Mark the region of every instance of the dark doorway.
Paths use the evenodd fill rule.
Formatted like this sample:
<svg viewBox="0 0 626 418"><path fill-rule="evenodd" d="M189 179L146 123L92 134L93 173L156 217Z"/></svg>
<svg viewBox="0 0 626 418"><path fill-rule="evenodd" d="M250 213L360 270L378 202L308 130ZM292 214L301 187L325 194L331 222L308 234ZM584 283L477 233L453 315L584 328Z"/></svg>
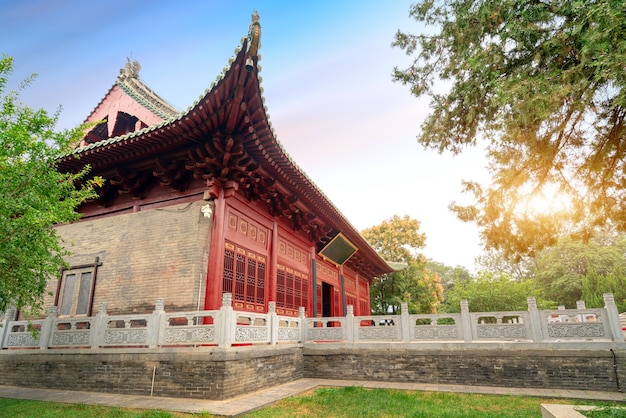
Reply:
<svg viewBox="0 0 626 418"><path fill-rule="evenodd" d="M322 317L328 317L332 316L332 304L331 304L333 292L333 286L322 281Z"/></svg>

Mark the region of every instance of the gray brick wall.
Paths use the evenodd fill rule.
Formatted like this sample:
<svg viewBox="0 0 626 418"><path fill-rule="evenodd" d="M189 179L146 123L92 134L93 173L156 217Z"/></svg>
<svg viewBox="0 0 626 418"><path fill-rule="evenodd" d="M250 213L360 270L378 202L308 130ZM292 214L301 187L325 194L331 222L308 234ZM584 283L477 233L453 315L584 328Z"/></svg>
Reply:
<svg viewBox="0 0 626 418"><path fill-rule="evenodd" d="M200 298L200 309L204 308L205 285L211 225L211 219L204 217L200 209L207 201L198 201L154 209L57 226L57 231L72 254L67 260L71 265L92 264L97 256L103 264L98 268L93 310L95 315L100 302L107 302L109 314L148 313L154 309L155 298L165 298L165 310L196 310ZM51 280L47 290L54 295L59 280ZM46 307L53 306L54 296L47 296Z"/></svg>
<svg viewBox="0 0 626 418"><path fill-rule="evenodd" d="M197 351L187 349L163 351L129 350L124 353L103 353L97 350L86 352L56 352L45 353L5 352L0 355L0 382L7 385L91 391L126 394L149 395L152 389L152 377L154 372L154 396L161 396L220 400L288 382L302 377L302 349L297 347L281 348L260 347L225 352Z"/></svg>
<svg viewBox="0 0 626 418"><path fill-rule="evenodd" d="M400 349L386 347L351 348L280 346L262 346L225 349L196 349L57 350L44 352L4 350L0 352L0 383L8 385L149 395L152 387L152 376L155 371L154 395L222 400L305 377L331 379L520 387L617 391L612 355L609 350L487 348L481 349L459 347L436 349L426 349L419 347ZM616 350L619 378L623 391L626 381L626 349Z"/></svg>
<svg viewBox="0 0 626 418"><path fill-rule="evenodd" d="M523 387L618 391L611 351L607 350L573 350L512 348L490 349L459 348L434 350L416 346L414 349L365 349L354 348L328 349L304 349L304 376L318 378L448 384L477 385L508 387ZM617 350L619 380L623 389L626 382L626 350Z"/></svg>

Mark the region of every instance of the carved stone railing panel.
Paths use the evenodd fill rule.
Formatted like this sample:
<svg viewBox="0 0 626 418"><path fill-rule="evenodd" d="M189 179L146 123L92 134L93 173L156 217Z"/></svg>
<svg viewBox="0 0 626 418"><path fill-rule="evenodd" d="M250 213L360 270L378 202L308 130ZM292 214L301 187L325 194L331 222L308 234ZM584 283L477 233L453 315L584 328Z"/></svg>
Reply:
<svg viewBox="0 0 626 418"><path fill-rule="evenodd" d="M169 327L165 329L163 340L165 345L190 345L216 343L216 338L215 327L212 325L204 325L202 326L193 326Z"/></svg>
<svg viewBox="0 0 626 418"><path fill-rule="evenodd" d="M131 329L125 330L106 330L104 337L103 346L110 345L116 346L133 345L131 346L140 345L146 345L148 342L148 333L146 329Z"/></svg>
<svg viewBox="0 0 626 418"><path fill-rule="evenodd" d="M278 331L278 340L281 341L300 341L301 339L301 332L299 328L279 328Z"/></svg>
<svg viewBox="0 0 626 418"><path fill-rule="evenodd" d="M495 324L480 324L476 326L476 334L479 339L500 339L527 338L526 326L522 324L501 324L503 325Z"/></svg>
<svg viewBox="0 0 626 418"><path fill-rule="evenodd" d="M235 341L238 343L244 343L251 342L249 343L269 342L269 335L267 327L245 326L237 326L235 333Z"/></svg>
<svg viewBox="0 0 626 418"><path fill-rule="evenodd" d="M456 340L461 338L459 330L456 325L437 325L435 326L415 326L413 329L413 340Z"/></svg>
<svg viewBox="0 0 626 418"><path fill-rule="evenodd" d="M606 318L606 313L605 309L599 309L565 309L541 311L542 325L544 329L544 334L550 341L552 339L561 341L574 340L603 340L612 339L611 333Z"/></svg>
<svg viewBox="0 0 626 418"><path fill-rule="evenodd" d="M582 338L586 339L597 338L607 338L603 324L597 323L583 323L579 324L573 323L549 323L547 326L549 338Z"/></svg>
<svg viewBox="0 0 626 418"><path fill-rule="evenodd" d="M49 345L52 347L57 347L61 346L66 347L85 346L89 346L90 340L90 330L80 330L78 331L57 331L52 333L52 337Z"/></svg>
<svg viewBox="0 0 626 418"><path fill-rule="evenodd" d="M510 312L470 313L473 337L477 340L533 340L533 335L531 329L531 319L528 311L514 311Z"/></svg>
<svg viewBox="0 0 626 418"><path fill-rule="evenodd" d="M90 345L90 339L91 329L93 328L94 318L85 317L80 318L60 318L52 321L51 337L48 346L51 347L84 347Z"/></svg>
<svg viewBox="0 0 626 418"><path fill-rule="evenodd" d="M386 326L360 326L358 329L358 340L367 340L392 341L400 339L400 333L399 326L393 325Z"/></svg>
<svg viewBox="0 0 626 418"><path fill-rule="evenodd" d="M107 326L104 332L104 337L100 344L103 346L144 346L149 344L149 331L148 327L151 317L150 315L135 315L131 316L112 316L108 317Z"/></svg>
<svg viewBox="0 0 626 418"><path fill-rule="evenodd" d="M9 334L6 342L3 348L39 348L39 338L35 338L35 337L32 333L27 331L28 332L14 332Z"/></svg>
<svg viewBox="0 0 626 418"><path fill-rule="evenodd" d="M306 341L338 341L345 340L345 336L342 328L338 327L334 328L317 328L307 329L307 334Z"/></svg>
<svg viewBox="0 0 626 418"><path fill-rule="evenodd" d="M450 340L459 340L463 338L461 324L461 314L420 314L418 315L409 315L409 322L412 326L411 335L411 341L427 341Z"/></svg>
<svg viewBox="0 0 626 418"><path fill-rule="evenodd" d="M5 340L1 345L2 348L39 348L41 329L45 321L39 320L31 322L27 321L7 321L0 330L0 337L6 326L7 330L7 334Z"/></svg>
<svg viewBox="0 0 626 418"><path fill-rule="evenodd" d="M302 318L296 317L277 316L278 331L277 334L278 341L283 342L297 342L302 340L302 334L301 330L302 322Z"/></svg>

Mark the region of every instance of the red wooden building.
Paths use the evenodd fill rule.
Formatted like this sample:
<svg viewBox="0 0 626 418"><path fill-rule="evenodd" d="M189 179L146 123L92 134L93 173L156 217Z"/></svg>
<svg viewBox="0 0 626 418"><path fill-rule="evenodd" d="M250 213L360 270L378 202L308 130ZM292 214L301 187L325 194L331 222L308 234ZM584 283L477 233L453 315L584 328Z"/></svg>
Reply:
<svg viewBox="0 0 626 418"><path fill-rule="evenodd" d="M97 199L81 206L82 219L74 224L58 226L58 232L72 253L68 260L71 266L58 281L50 282L52 296L47 304L59 306L59 315L90 315L95 304L107 301L110 314L151 311L155 298L165 297L167 309L219 309L222 292L232 292L234 309L267 312L269 302L275 300L278 314L297 315L299 305L305 307L307 316L343 316L347 305L353 305L357 316L369 314L369 285L374 278L392 270L288 155L277 140L267 116L257 66L261 27L255 14L249 32L224 71L193 106L178 113L139 79L139 63L129 61L115 83L85 121L105 121L91 129L75 152L60 158L59 169L74 173L89 163L92 173L106 179Z"/></svg>

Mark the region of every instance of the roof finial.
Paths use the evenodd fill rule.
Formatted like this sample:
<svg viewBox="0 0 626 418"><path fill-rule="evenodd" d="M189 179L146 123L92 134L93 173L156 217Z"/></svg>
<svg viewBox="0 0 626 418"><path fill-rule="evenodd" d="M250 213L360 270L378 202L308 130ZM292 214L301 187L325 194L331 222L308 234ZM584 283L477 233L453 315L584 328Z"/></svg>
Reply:
<svg viewBox="0 0 626 418"><path fill-rule="evenodd" d="M258 55L258 50L260 46L261 26L259 22L260 17L257 11L255 10L251 17L251 22L248 36L250 44L248 51L249 56L254 56Z"/></svg>
<svg viewBox="0 0 626 418"><path fill-rule="evenodd" d="M131 58L127 57L127 62L124 68L120 70L120 78L135 78L135 79L139 78L139 72L142 66L135 60L131 62Z"/></svg>

